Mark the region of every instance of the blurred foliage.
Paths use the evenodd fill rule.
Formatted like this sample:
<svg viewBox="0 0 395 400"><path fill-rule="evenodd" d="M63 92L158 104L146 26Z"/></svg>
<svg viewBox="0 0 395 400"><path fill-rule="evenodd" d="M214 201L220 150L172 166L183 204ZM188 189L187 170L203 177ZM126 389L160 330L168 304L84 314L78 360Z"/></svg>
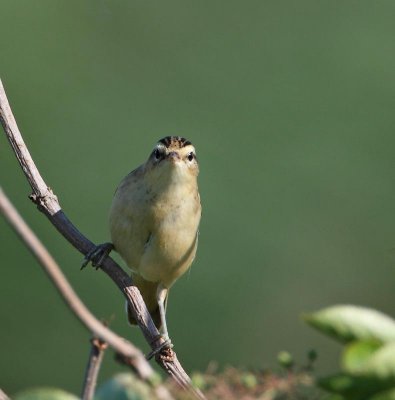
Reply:
<svg viewBox="0 0 395 400"><path fill-rule="evenodd" d="M295 318L302 310L317 309L337 302L363 304L395 316L393 296L395 229L394 135L395 5L394 1L258 1L179 1L156 2L127 0L0 0L0 73L20 127L34 159L49 185L53 188L69 218L95 243L108 241L107 215L114 189L123 176L145 160L157 140L168 134L184 135L196 145L200 166L200 189L203 207L198 254L190 272L172 288L168 308L169 330L178 355L187 370L203 370L211 360L230 365L252 367L274 365L278 351L285 348L298 360L306 348L320 348L318 367L323 373L334 369L338 355L336 346L310 331ZM91 335L73 318L34 261L1 219L0 236L3 272L0 282L0 386L10 394L35 385L51 385L79 394ZM64 270L76 290L99 318L110 320L112 328L148 352L142 333L127 326L122 295L103 274L92 270L79 271L81 258L32 206L27 197L30 191L4 137L0 134L0 183ZM101 374L104 381L119 371L119 366L106 356Z"/></svg>
<svg viewBox="0 0 395 400"><path fill-rule="evenodd" d="M306 399L313 400L324 399L325 395L321 391L314 387L314 380L310 370L303 368L274 373L266 371L235 369L229 366L222 371L217 371L212 368L213 363L206 372L193 373L192 378L193 384L204 392L208 400L301 400ZM138 379L130 373L119 373L99 386L95 395L95 400L156 400L155 389L151 386ZM31 397L17 397L16 400L63 400L54 388L52 397L39 397L43 394L47 395L50 391L37 389L30 391ZM171 380L164 381L164 383L176 400L192 400L191 394L179 390Z"/></svg>
<svg viewBox="0 0 395 400"><path fill-rule="evenodd" d="M155 399L153 391L150 386L129 373L123 373L115 376L110 380L101 385L98 389L95 396L95 400L105 400L109 399L118 400L146 400Z"/></svg>
<svg viewBox="0 0 395 400"><path fill-rule="evenodd" d="M203 391L209 400L351 400L390 400L395 399L394 374L390 377L380 376L380 365L376 365L376 373L372 369L369 374L347 371L318 380L318 386L333 394L328 394L320 390L316 385L312 365L296 366L292 368L287 367L281 372L250 370L245 370L228 367L221 371L216 370L215 364L212 364L205 373L197 372L192 375L193 384ZM131 374L123 373L115 376L110 380L99 387L96 399L133 400L156 400L154 392L149 386L137 380ZM187 393L179 391L169 379L165 383L177 400L189 400L192 398ZM361 352L366 353L366 348ZM361 342L355 342L356 346Z"/></svg>
<svg viewBox="0 0 395 400"><path fill-rule="evenodd" d="M79 397L56 388L39 388L27 390L17 394L12 398L15 400L78 400Z"/></svg>
<svg viewBox="0 0 395 400"><path fill-rule="evenodd" d="M347 305L342 305L321 310L306 317L306 321L321 332L334 338L342 343L346 342L341 359L341 372L331 376L320 379L318 385L330 392L336 393L336 399L355 400L392 399L395 392L395 338L392 334L395 330L395 320L377 311L366 308Z"/></svg>
<svg viewBox="0 0 395 400"><path fill-rule="evenodd" d="M294 361L292 356L289 352L283 351L279 353L277 358L280 365L288 369L293 367Z"/></svg>
<svg viewBox="0 0 395 400"><path fill-rule="evenodd" d="M345 343L357 340L377 340L381 342L395 341L395 321L391 318L381 312L363 307L348 305L341 305L326 308L305 317L306 322L321 331L339 341Z"/></svg>
<svg viewBox="0 0 395 400"><path fill-rule="evenodd" d="M222 399L233 400L284 400L289 399L300 400L304 399L313 400L323 399L327 396L315 386L315 382L311 365L294 365L292 369L288 367L284 368L280 362L280 364L284 369L279 371L271 370L254 370L238 369L231 367L227 367L222 371L217 371L211 365L205 373L196 373L192 375L192 379L195 385L202 390L209 400L218 400ZM187 395L175 392L178 399L185 399Z"/></svg>

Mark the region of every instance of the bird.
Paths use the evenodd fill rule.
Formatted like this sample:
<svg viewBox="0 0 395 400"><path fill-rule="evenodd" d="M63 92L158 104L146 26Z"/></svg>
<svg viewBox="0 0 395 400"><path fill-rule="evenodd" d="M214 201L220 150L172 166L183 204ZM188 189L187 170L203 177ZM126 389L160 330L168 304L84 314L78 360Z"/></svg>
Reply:
<svg viewBox="0 0 395 400"><path fill-rule="evenodd" d="M169 289L190 267L196 255L198 240L198 232L201 215L201 205L198 184L199 167L195 148L189 140L179 136L167 136L157 142L145 163L132 171L121 181L114 195L109 214L109 224L113 249L120 255L130 269L133 281L139 290L156 326L165 341L169 341L169 337L165 315ZM132 325L136 324L131 309L127 308L128 320Z"/></svg>

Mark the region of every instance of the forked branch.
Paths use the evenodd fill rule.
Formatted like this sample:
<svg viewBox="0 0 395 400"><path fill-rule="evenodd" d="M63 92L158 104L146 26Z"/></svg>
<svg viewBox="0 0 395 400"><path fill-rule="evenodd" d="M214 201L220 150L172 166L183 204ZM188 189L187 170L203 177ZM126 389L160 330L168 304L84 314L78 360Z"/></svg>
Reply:
<svg viewBox="0 0 395 400"><path fill-rule="evenodd" d="M86 377L91 382L95 382L95 373L97 377L98 368L100 364L100 353L102 353L107 343L119 354L123 355L129 364L140 378L149 382L154 380L155 373L140 350L131 343L113 332L97 319L87 308L76 294L59 267L55 261L44 246L22 218L6 196L0 186L0 212L19 236L23 242L37 259L65 302L77 317L98 339L93 339L92 346L103 350L97 352L96 363L92 367L87 369ZM164 396L157 396L163 400L167 400L171 399L170 393ZM87 391L94 391L94 385L85 385ZM160 393L164 393L164 388L160 388Z"/></svg>
<svg viewBox="0 0 395 400"><path fill-rule="evenodd" d="M103 341L96 337L92 337L90 341L91 341L91 347L88 362L85 373L84 383L81 396L81 400L92 400L94 397L95 389L97 381L98 374L101 364L107 345L107 343Z"/></svg>
<svg viewBox="0 0 395 400"><path fill-rule="evenodd" d="M42 178L31 156L19 130L8 102L4 88L0 79L0 120L9 141L28 181L33 191L31 198L40 211L44 213L61 234L80 252L85 255L96 246L88 239L75 227L62 210L57 198ZM142 331L145 338L153 351L160 348L164 341L155 326L139 291L130 278L112 258L107 257L100 267L114 282L122 292L126 298L134 317ZM155 358L159 365L183 388L191 392L196 398L205 399L204 395L192 386L191 381L179 362L174 351L158 353Z"/></svg>

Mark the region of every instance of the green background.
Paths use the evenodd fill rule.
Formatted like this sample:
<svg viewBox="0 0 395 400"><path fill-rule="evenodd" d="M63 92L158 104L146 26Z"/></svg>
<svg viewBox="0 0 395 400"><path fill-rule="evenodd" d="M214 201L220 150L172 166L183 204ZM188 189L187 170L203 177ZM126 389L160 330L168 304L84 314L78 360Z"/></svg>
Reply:
<svg viewBox="0 0 395 400"><path fill-rule="evenodd" d="M114 189L123 176L146 159L157 140L166 135L183 135L195 143L200 163L200 187L203 209L198 255L192 269L171 291L168 310L169 330L179 357L188 371L205 368L211 360L238 366L274 367L277 352L288 349L301 363L312 346L319 351L318 372L335 369L338 347L301 323L300 314L337 303L351 303L374 307L395 316L394 288L395 246L395 110L395 3L391 1L142 1L120 0L59 1L1 0L0 5L0 73L22 133L45 180L55 190L67 215L95 243L108 241L107 215ZM71 314L41 270L4 221L0 220L1 269L0 288L0 387L10 393L29 386L52 385L79 393L89 348L89 334ZM30 190L3 134L0 138L0 184L63 268L77 292L98 317L111 320L111 327L148 351L139 331L128 327L124 314L124 300L112 282L101 272L79 270L81 256L65 242L27 199ZM108 351L100 378L104 379L120 369Z"/></svg>

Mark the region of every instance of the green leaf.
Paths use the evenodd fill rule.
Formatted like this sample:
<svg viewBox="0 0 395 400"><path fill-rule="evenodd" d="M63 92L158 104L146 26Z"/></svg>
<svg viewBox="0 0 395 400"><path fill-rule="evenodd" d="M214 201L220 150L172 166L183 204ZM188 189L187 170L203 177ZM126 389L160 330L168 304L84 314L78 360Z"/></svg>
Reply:
<svg viewBox="0 0 395 400"><path fill-rule="evenodd" d="M72 394L56 388L36 388L34 389L29 389L25 391L21 392L17 394L12 398L15 400L79 400L79 397Z"/></svg>
<svg viewBox="0 0 395 400"><path fill-rule="evenodd" d="M285 351L281 351L277 356L277 360L280 365L281 366L286 369L290 369L294 365L294 361L292 356L289 352Z"/></svg>
<svg viewBox="0 0 395 400"><path fill-rule="evenodd" d="M254 374L250 373L245 373L241 375L241 381L244 386L249 389L253 389L257 386L258 382L256 377Z"/></svg>
<svg viewBox="0 0 395 400"><path fill-rule="evenodd" d="M382 347L382 343L376 340L367 340L361 341L353 342L345 347L342 357L342 366L345 371L351 373L358 373L363 367L370 359L373 354L381 347Z"/></svg>
<svg viewBox="0 0 395 400"><path fill-rule="evenodd" d="M198 372L196 372L192 374L191 378L193 386L194 386L199 389L204 390L207 385L206 379L205 379L204 375Z"/></svg>
<svg viewBox="0 0 395 400"><path fill-rule="evenodd" d="M348 400L363 400L368 399L372 396L387 390L393 389L395 385L395 342L383 345L377 349L375 344L364 342L358 342L349 346L345 353L343 361L348 372L320 380L319 385L326 390L341 394ZM385 397L384 392L379 399L392 399L392 397Z"/></svg>
<svg viewBox="0 0 395 400"><path fill-rule="evenodd" d="M317 384L322 388L330 392L344 394L351 391L352 389L356 387L357 381L355 378L347 374L337 374L335 375L319 379Z"/></svg>
<svg viewBox="0 0 395 400"><path fill-rule="evenodd" d="M368 345L360 342L348 348L349 355L345 355L346 360L344 361L349 370L348 373L344 373L319 380L318 384L325 390L343 395L348 400L364 400L372 396L387 390L393 389L395 385L395 342L386 344L375 350L373 344ZM392 397L385 397L384 392L378 400L392 399ZM393 396L394 392L387 392Z"/></svg>
<svg viewBox="0 0 395 400"><path fill-rule="evenodd" d="M100 386L95 396L95 400L109 400L107 399L116 400L151 400L156 398L152 393L150 386L128 373L121 373L116 375L111 379Z"/></svg>
<svg viewBox="0 0 395 400"><path fill-rule="evenodd" d="M395 400L395 389L391 389L391 390L383 392L381 392L369 398L368 400Z"/></svg>
<svg viewBox="0 0 395 400"><path fill-rule="evenodd" d="M333 306L305 316L306 322L323 333L328 335L343 343L347 343L357 340L377 340L383 342L395 341L395 320L382 313L372 309L349 305Z"/></svg>
<svg viewBox="0 0 395 400"><path fill-rule="evenodd" d="M375 378L379 379L383 381L391 381L395 386L395 342L386 344L379 349L371 355L365 363L358 368L358 375L364 376L370 378Z"/></svg>
<svg viewBox="0 0 395 400"><path fill-rule="evenodd" d="M324 378L318 380L318 385L325 390L334 393L341 395L348 400L365 400L370 396L388 388L388 386L379 380L374 378L370 378L354 376L348 374L343 373Z"/></svg>

